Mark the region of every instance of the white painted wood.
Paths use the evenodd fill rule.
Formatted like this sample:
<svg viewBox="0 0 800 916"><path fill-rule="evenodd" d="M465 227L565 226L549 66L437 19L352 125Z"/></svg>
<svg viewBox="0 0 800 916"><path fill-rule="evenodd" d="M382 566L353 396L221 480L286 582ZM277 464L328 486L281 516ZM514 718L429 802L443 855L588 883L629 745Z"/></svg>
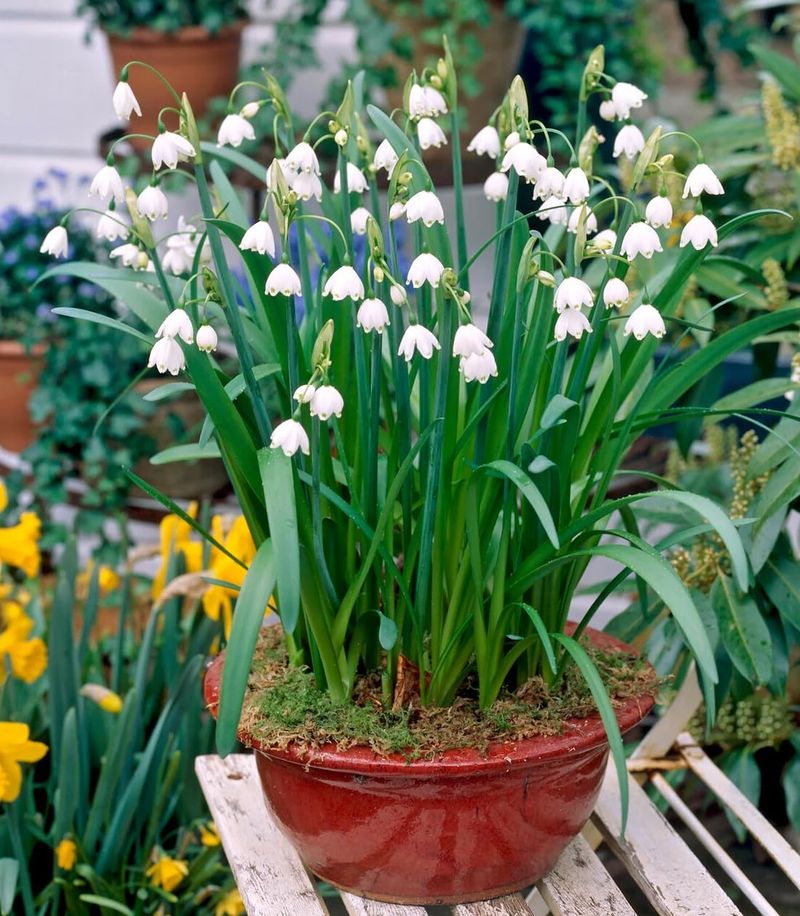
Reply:
<svg viewBox="0 0 800 916"><path fill-rule="evenodd" d="M677 834L651 802L644 791L632 776L628 777L630 800L628 824L625 837L621 838L621 810L618 781L613 764L609 763L594 817L610 847L623 862L660 916L741 916L740 911L716 883L700 861Z"/></svg>
<svg viewBox="0 0 800 916"><path fill-rule="evenodd" d="M537 884L542 896L555 916L637 916L583 836L578 836L567 848L559 859L551 873Z"/></svg>
<svg viewBox="0 0 800 916"><path fill-rule="evenodd" d="M666 756L672 748L678 735L682 732L701 705L703 700L694 663L692 663L683 683L670 706L644 738L630 756L636 758L641 757L657 759Z"/></svg>
<svg viewBox="0 0 800 916"><path fill-rule="evenodd" d="M265 805L253 755L231 755L223 760L213 754L196 758L195 768L201 787L208 803L239 890L249 916L324 916L328 911L315 889L297 853L275 824Z"/></svg>
<svg viewBox="0 0 800 916"><path fill-rule="evenodd" d="M533 916L550 916L551 912L550 908L543 898L538 888L533 888L526 899L526 904L533 914Z"/></svg>
<svg viewBox="0 0 800 916"><path fill-rule="evenodd" d="M675 813L686 825L703 846L725 871L762 916L781 916L778 913L693 813L663 776L659 773L654 773L650 780Z"/></svg>
<svg viewBox="0 0 800 916"><path fill-rule="evenodd" d="M427 910L417 906L404 906L388 903L384 903L360 897L344 892L339 892L349 915L352 916L427 916Z"/></svg>
<svg viewBox="0 0 800 916"><path fill-rule="evenodd" d="M684 732L677 737L676 744L686 762L691 769L711 790L743 823L762 847L766 850L795 886L800 887L800 856L787 841L769 822L764 816L708 757L689 734Z"/></svg>
<svg viewBox="0 0 800 916"><path fill-rule="evenodd" d="M531 916L531 911L518 893L504 897L486 901L467 904L461 904L454 906L452 910L453 916Z"/></svg>

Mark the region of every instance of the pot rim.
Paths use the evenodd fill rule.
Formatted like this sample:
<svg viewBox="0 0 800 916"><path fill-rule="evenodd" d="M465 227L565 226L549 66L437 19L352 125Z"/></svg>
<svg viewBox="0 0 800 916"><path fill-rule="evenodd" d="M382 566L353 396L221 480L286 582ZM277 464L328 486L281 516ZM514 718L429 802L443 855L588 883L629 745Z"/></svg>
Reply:
<svg viewBox="0 0 800 916"><path fill-rule="evenodd" d="M333 742L311 750L291 744L284 749L265 747L242 728L237 731L238 740L250 748L285 764L355 773L367 772L377 775L431 776L454 775L501 769L506 770L538 764L560 757L587 753L607 744L606 732L598 713L585 717L566 720L562 733L551 736L535 736L512 741L491 743L485 752L474 748L453 748L432 757L408 758L399 753L380 755L364 744L341 749ZM655 696L647 693L621 702L615 709L620 730L623 735L641 721L655 704ZM224 661L224 651L216 657L207 669L204 681L204 696L207 707L216 718ZM606 633L587 627L585 632L595 646L632 652L632 647Z"/></svg>
<svg viewBox="0 0 800 916"><path fill-rule="evenodd" d="M191 43L205 41L214 41L238 36L251 21L246 18L237 21L224 26L213 34L204 27L199 25L185 26L173 32L159 31L146 26L137 26L126 34L106 32L109 42L118 45L133 44L162 45L178 43Z"/></svg>
<svg viewBox="0 0 800 916"><path fill-rule="evenodd" d="M0 338L0 357L27 360L33 360L41 358L49 347L46 343L42 342L33 345L30 350L26 350L23 344L16 339L6 338Z"/></svg>

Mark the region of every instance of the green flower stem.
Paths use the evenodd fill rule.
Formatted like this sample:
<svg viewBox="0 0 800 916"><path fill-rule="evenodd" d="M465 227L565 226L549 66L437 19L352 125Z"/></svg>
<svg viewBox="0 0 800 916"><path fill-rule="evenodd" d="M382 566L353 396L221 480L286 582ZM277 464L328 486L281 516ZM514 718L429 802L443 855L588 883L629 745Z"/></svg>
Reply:
<svg viewBox="0 0 800 916"><path fill-rule="evenodd" d="M352 259L353 254L352 243L350 199L350 193L348 188L347 171L347 161L341 149L338 156L338 171L340 187L342 223L341 230L345 246L345 255L348 259Z"/></svg>
<svg viewBox="0 0 800 916"><path fill-rule="evenodd" d="M313 537L315 559L321 575L323 586L334 607L338 606L339 600L327 566L323 541L320 486L321 480L321 459L320 422L317 417L313 417L311 424L312 494L312 515Z"/></svg>
<svg viewBox="0 0 800 916"><path fill-rule="evenodd" d="M382 335L375 331L371 331L371 367L369 421L369 430L367 452L367 475L365 504L368 514L368 521L374 526L378 515L377 502L378 436L380 425L380 407L382 364Z"/></svg>
<svg viewBox="0 0 800 916"><path fill-rule="evenodd" d="M18 874L21 894L26 916L35 916L36 910L28 866L28 857L25 851L21 833L20 819L20 800L16 801L6 806L8 831L14 858L18 860L19 869Z"/></svg>
<svg viewBox="0 0 800 916"><path fill-rule="evenodd" d="M467 264L468 258L463 193L463 178L459 126L458 109L454 106L450 111L451 131L453 182L455 197L455 213L456 221L458 265L459 275L463 270L462 284L465 290L469 291L469 276Z"/></svg>
<svg viewBox="0 0 800 916"><path fill-rule="evenodd" d="M241 367L243 376L253 408L262 446L269 445L272 428L264 400L261 395L254 373L254 365L252 355L247 342L243 321L238 306L231 276L225 257L225 252L219 232L216 227L207 223L208 238L215 264L219 271L223 292L228 306L226 311ZM214 219L214 211L205 174L201 165L195 165L195 172L202 210L205 220Z"/></svg>
<svg viewBox="0 0 800 916"><path fill-rule="evenodd" d="M289 395L291 399L295 391L300 384L297 353L297 329L295 301L293 296L286 296L285 302L287 345L289 384Z"/></svg>
<svg viewBox="0 0 800 916"><path fill-rule="evenodd" d="M126 74L126 82L127 80L127 72L131 66L138 66L147 70L158 78L162 82L173 97L180 108L182 101L180 96L172 85L160 71L151 65L141 60L134 60L127 63L125 67L123 68Z"/></svg>

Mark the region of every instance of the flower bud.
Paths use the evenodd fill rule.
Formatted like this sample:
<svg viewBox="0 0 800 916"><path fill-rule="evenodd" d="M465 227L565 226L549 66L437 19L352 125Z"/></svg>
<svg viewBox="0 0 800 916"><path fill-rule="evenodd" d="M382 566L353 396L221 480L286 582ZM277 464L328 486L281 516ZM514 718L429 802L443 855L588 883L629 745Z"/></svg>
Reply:
<svg viewBox="0 0 800 916"><path fill-rule="evenodd" d="M376 283L382 283L385 278L385 272L380 265L375 265L373 272L374 279Z"/></svg>
<svg viewBox="0 0 800 916"><path fill-rule="evenodd" d="M348 133L344 128L340 128L334 135L334 139L336 143L339 147L343 147L347 144L348 138Z"/></svg>

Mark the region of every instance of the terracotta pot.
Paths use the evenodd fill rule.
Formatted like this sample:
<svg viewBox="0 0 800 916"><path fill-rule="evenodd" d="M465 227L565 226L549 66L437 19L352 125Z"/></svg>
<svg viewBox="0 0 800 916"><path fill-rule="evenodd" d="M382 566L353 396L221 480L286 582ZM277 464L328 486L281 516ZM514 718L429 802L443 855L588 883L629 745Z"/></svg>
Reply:
<svg viewBox="0 0 800 916"><path fill-rule="evenodd" d="M241 22L224 28L214 36L200 26L187 27L175 33L165 33L146 28L137 28L128 36L109 35L108 39L115 75L130 61L141 60L161 72L179 94L186 92L196 117L203 116L212 98L227 95L237 82L242 31L246 22ZM142 110L142 118L134 116L129 127L132 132L155 135L158 129L157 120L162 106L175 106L175 101L162 82L152 73L141 67L131 67L128 79ZM133 138L131 144L140 149L149 147L151 140ZM175 128L176 116L167 113L164 118L168 128Z"/></svg>
<svg viewBox="0 0 800 916"><path fill-rule="evenodd" d="M322 879L361 896L407 904L453 904L504 895L534 884L552 868L562 851L587 822L599 794L609 750L601 720L597 715L565 722L562 734L493 745L486 754L470 749L451 750L433 760L406 761L400 754L382 757L363 746L341 751L331 744L312 752L264 749L246 733L239 740L255 749L258 769L269 809L308 867ZM654 704L652 695L626 701L616 712L622 733L638 724ZM224 660L218 655L207 672L204 690L208 707L215 714ZM589 629L590 640L599 647L629 648L610 636Z"/></svg>
<svg viewBox="0 0 800 916"><path fill-rule="evenodd" d="M0 340L0 447L19 454L32 443L36 438L35 427L28 412L28 403L31 395L37 384L43 363L44 345L40 345L27 352L21 344L12 340Z"/></svg>

